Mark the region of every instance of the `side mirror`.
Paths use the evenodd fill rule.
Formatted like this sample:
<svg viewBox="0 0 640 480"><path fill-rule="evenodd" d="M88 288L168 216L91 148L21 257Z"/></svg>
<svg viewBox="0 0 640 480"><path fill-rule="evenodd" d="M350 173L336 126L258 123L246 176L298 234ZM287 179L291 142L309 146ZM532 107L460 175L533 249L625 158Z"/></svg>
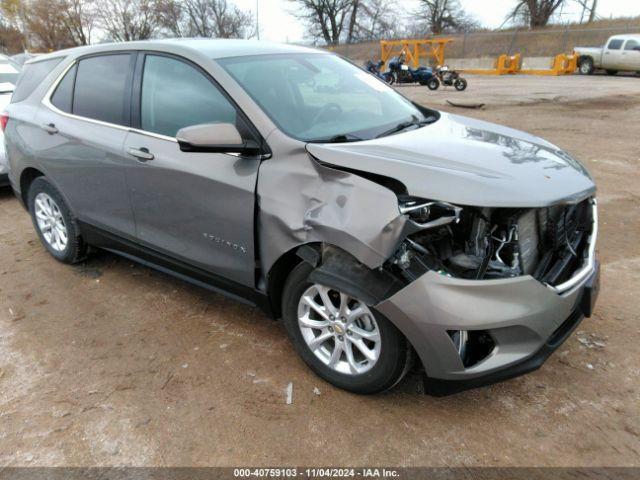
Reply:
<svg viewBox="0 0 640 480"><path fill-rule="evenodd" d="M236 126L230 123L212 123L210 124L203 124L186 127L179 130L176 135L179 146L182 151L193 152L207 152L230 153L236 153L248 155L254 155L260 152L259 146L256 142L243 140Z"/></svg>

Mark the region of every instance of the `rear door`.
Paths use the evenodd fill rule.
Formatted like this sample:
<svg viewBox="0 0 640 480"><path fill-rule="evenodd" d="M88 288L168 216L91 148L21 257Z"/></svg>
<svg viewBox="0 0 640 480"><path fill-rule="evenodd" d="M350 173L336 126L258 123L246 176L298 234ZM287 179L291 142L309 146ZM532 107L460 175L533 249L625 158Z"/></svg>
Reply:
<svg viewBox="0 0 640 480"><path fill-rule="evenodd" d="M628 39L625 43L622 54L623 56L623 66L625 70L637 71L640 72L640 40L632 39Z"/></svg>
<svg viewBox="0 0 640 480"><path fill-rule="evenodd" d="M128 134L124 146L128 153L126 174L135 218L137 239L153 249L246 286L255 287L254 225L255 185L260 161L258 157L246 158L231 154L181 151L175 138L178 130L184 127L207 123L234 123L244 137L256 139L256 133L232 101L207 74L195 65L181 58L160 54L147 54L137 61L133 113L135 130Z"/></svg>
<svg viewBox="0 0 640 480"><path fill-rule="evenodd" d="M38 138L32 142L32 148L36 149L35 155L45 166L46 172L61 189L80 220L115 233L133 236L135 229L123 169L124 161L123 148L130 120L130 94L135 54L126 52L103 54L82 58L70 66L52 92L51 97L44 100L45 108L41 108L36 119L40 132Z"/></svg>
<svg viewBox="0 0 640 480"><path fill-rule="evenodd" d="M603 68L608 69L617 69L615 70L623 69L623 52L622 48L624 41L623 39L614 38L609 41L604 50L603 55Z"/></svg>

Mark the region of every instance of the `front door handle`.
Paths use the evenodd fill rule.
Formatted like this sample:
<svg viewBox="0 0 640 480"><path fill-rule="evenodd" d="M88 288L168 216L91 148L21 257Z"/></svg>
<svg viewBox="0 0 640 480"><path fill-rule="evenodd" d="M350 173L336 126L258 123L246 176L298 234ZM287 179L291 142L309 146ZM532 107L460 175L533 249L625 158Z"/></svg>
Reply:
<svg viewBox="0 0 640 480"><path fill-rule="evenodd" d="M58 133L59 130L56 128L55 124L51 123L47 124L45 124L41 125L41 128L46 132L51 135Z"/></svg>
<svg viewBox="0 0 640 480"><path fill-rule="evenodd" d="M135 157L140 161L144 162L149 161L154 159L154 154L150 153L148 149L144 147L137 149L138 148L129 147L128 152L131 156Z"/></svg>

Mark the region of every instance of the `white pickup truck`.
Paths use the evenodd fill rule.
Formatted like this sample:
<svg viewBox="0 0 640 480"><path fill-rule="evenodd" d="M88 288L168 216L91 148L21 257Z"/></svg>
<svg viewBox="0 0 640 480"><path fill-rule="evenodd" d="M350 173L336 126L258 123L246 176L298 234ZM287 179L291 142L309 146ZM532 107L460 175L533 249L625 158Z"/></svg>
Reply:
<svg viewBox="0 0 640 480"><path fill-rule="evenodd" d="M609 75L614 75L619 71L631 71L640 72L640 34L627 34L625 35L616 35L610 37L604 47L594 48L577 47L573 50L579 55L578 60L578 68L580 73L586 75L591 74L597 69L604 69Z"/></svg>

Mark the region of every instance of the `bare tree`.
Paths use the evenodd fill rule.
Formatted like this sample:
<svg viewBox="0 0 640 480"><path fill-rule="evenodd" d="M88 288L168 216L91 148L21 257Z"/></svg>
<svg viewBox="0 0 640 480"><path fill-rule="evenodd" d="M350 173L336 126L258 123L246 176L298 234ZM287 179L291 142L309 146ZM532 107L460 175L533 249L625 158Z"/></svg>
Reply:
<svg viewBox="0 0 640 480"><path fill-rule="evenodd" d="M580 21L581 25L584 21L585 17L588 11L587 23L591 23L595 20L596 16L596 12L598 3L598 0L575 0L581 8L582 6Z"/></svg>
<svg viewBox="0 0 640 480"><path fill-rule="evenodd" d="M41 49L50 50L89 44L93 22L93 12L91 8L92 0L9 0L2 3L2 10L6 18L12 18L13 29L19 29L23 32L25 48L31 46Z"/></svg>
<svg viewBox="0 0 640 480"><path fill-rule="evenodd" d="M0 46L7 52L12 53L18 53L24 50L24 39L21 31L14 27L8 24L4 21L0 21Z"/></svg>
<svg viewBox="0 0 640 480"><path fill-rule="evenodd" d="M507 18L522 21L527 24L532 28L546 26L549 22L557 10L566 3L566 0L517 0L517 3Z"/></svg>
<svg viewBox="0 0 640 480"><path fill-rule="evenodd" d="M328 45L337 45L340 43L345 23L348 17L353 14L355 28L355 17L358 11L358 4L356 1L354 10L354 0L289 0L298 5L299 10L296 14L299 18L303 19L309 28L309 34L312 38L321 39Z"/></svg>
<svg viewBox="0 0 640 480"><path fill-rule="evenodd" d="M62 14L57 4L53 9L47 0L34 0L29 3L27 12L28 12L26 25L34 43L40 48L46 50L55 50L74 46L74 42L70 36L68 31L62 24ZM56 4L61 3L54 0Z"/></svg>
<svg viewBox="0 0 640 480"><path fill-rule="evenodd" d="M2 23L9 33L9 31L17 31L21 33L23 49L25 50L30 48L29 37L27 26L27 16L24 0L0 0L0 12L2 16Z"/></svg>
<svg viewBox="0 0 640 480"><path fill-rule="evenodd" d="M420 0L421 6L421 15L424 19L426 30L432 34L436 35L452 31L468 30L477 28L478 24L474 18L464 12L460 4L459 0Z"/></svg>
<svg viewBox="0 0 640 480"><path fill-rule="evenodd" d="M75 45L88 45L91 41L91 36L95 23L95 16L96 12L95 7L94 0L59 0L60 5L59 9L61 16L61 23L68 32L70 37Z"/></svg>
<svg viewBox="0 0 640 480"><path fill-rule="evenodd" d="M398 36L397 15L394 10L399 6L391 0L359 0L359 7L353 9L350 20L350 27L347 42L376 40L387 37L388 38Z"/></svg>
<svg viewBox="0 0 640 480"><path fill-rule="evenodd" d="M222 38L248 38L255 35L254 18L250 11L245 11L230 3L226 0L160 0L157 9L163 26L171 35L180 36L211 37Z"/></svg>
<svg viewBox="0 0 640 480"><path fill-rule="evenodd" d="M160 27L160 17L158 9L158 2L155 0L100 0L100 5L97 14L98 25L103 29L111 40L116 41L124 41L141 40L150 38L157 33Z"/></svg>
<svg viewBox="0 0 640 480"><path fill-rule="evenodd" d="M159 0L156 7L159 21L165 32L174 37L183 37L188 36L188 32L186 30L187 26L184 21L184 8L181 0Z"/></svg>

